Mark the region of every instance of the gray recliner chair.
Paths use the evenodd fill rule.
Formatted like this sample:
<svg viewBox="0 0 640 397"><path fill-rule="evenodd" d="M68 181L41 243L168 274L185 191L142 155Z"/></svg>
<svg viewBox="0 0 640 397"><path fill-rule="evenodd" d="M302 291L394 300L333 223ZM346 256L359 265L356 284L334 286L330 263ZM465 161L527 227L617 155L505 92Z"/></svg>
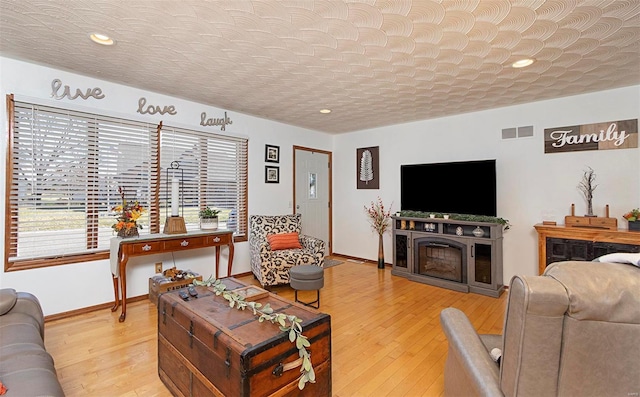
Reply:
<svg viewBox="0 0 640 397"><path fill-rule="evenodd" d="M511 279L503 335L478 335L464 313L454 308L447 308L440 313L441 324L449 343L444 376L445 396L622 396L635 395L640 392L640 268L629 264L569 261L550 264L542 276L516 276ZM489 353L495 348L500 348L502 355L498 364Z"/></svg>

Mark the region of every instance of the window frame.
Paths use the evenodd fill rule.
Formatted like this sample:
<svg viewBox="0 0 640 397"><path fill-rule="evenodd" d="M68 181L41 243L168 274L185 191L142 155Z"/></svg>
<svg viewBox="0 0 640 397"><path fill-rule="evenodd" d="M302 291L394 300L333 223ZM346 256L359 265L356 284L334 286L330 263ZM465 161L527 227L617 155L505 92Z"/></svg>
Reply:
<svg viewBox="0 0 640 397"><path fill-rule="evenodd" d="M72 112L77 111L54 106L38 104L27 101L16 101L13 94L6 94L6 113L8 121L8 131L5 185L5 272L108 259L110 255L108 248L74 254L52 254L52 256L16 259L17 249L11 245L18 242L17 227L19 223L18 199L12 200L10 195L16 190L17 184L14 179L14 157L16 127L15 122L15 103L52 108ZM195 138L205 136L219 138L221 142L227 140L236 142L244 158L238 161L237 171L241 177L235 201L239 203L234 238L235 242L248 241L248 139L224 134L218 134L167 126L164 128L177 129L182 133L193 133ZM163 127L161 121L154 133L149 127L150 141L149 178L148 182L149 200L149 225L145 226L150 234L160 233L164 223L164 211L161 205L161 185L164 171L161 167L161 137ZM85 236L88 250L97 248L98 215L96 210L101 200L95 189L88 187L84 190L86 205L84 215L87 225ZM88 156L84 165L90 170L96 170L100 167L95 156ZM115 118L86 111L79 112L88 114L102 120L111 120ZM139 121L121 119L128 123L139 124L141 128L152 123ZM97 178L97 173L88 172L89 178ZM89 143L91 135L88 131L85 139Z"/></svg>

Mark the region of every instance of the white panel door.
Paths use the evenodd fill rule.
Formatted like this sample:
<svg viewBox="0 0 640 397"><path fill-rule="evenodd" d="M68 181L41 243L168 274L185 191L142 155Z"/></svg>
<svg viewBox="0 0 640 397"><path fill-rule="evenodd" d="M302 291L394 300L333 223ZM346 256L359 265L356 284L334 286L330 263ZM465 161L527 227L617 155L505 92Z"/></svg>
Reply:
<svg viewBox="0 0 640 397"><path fill-rule="evenodd" d="M330 208L330 201L329 154L316 152L306 149L300 149L296 148L294 152L295 160L294 182L295 186L295 213L302 213L302 233L311 236L322 239L326 244L325 256L330 254L330 234L329 230Z"/></svg>

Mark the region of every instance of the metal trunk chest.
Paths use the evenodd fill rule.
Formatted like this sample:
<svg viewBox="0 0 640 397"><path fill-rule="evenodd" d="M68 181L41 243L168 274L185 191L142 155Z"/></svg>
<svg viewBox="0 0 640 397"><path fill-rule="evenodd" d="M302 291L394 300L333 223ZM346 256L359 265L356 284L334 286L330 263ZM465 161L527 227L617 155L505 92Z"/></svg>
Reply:
<svg viewBox="0 0 640 397"><path fill-rule="evenodd" d="M275 312L282 312L302 318L303 333L312 345L308 348L316 377L316 383L307 383L302 391L298 389L299 367L289 370L283 370L287 364L299 359L298 350L279 327L269 322L260 323L251 310L239 310L230 307L228 302L205 287L197 287L198 297L183 301L176 292L168 292L160 295L158 307L158 372L162 381L175 396L331 396L331 337L330 316L272 294L257 300L263 304L269 303ZM222 280L228 289L244 288L244 284L232 278L227 278Z"/></svg>

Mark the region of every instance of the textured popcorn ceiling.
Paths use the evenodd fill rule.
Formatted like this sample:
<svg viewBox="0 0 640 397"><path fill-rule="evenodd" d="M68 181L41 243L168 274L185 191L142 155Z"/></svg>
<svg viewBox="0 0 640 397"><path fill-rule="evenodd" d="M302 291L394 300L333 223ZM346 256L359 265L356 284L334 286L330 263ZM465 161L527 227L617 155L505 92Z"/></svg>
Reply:
<svg viewBox="0 0 640 397"><path fill-rule="evenodd" d="M337 133L438 117L618 87L640 84L640 0L499 0L299 1L110 0L0 0L0 55L30 61L236 111L326 132ZM88 40L91 32L106 32L118 41L114 47L102 47ZM525 69L511 69L510 63L524 57L534 57L538 62ZM334 110L329 116L318 113L324 107Z"/></svg>

